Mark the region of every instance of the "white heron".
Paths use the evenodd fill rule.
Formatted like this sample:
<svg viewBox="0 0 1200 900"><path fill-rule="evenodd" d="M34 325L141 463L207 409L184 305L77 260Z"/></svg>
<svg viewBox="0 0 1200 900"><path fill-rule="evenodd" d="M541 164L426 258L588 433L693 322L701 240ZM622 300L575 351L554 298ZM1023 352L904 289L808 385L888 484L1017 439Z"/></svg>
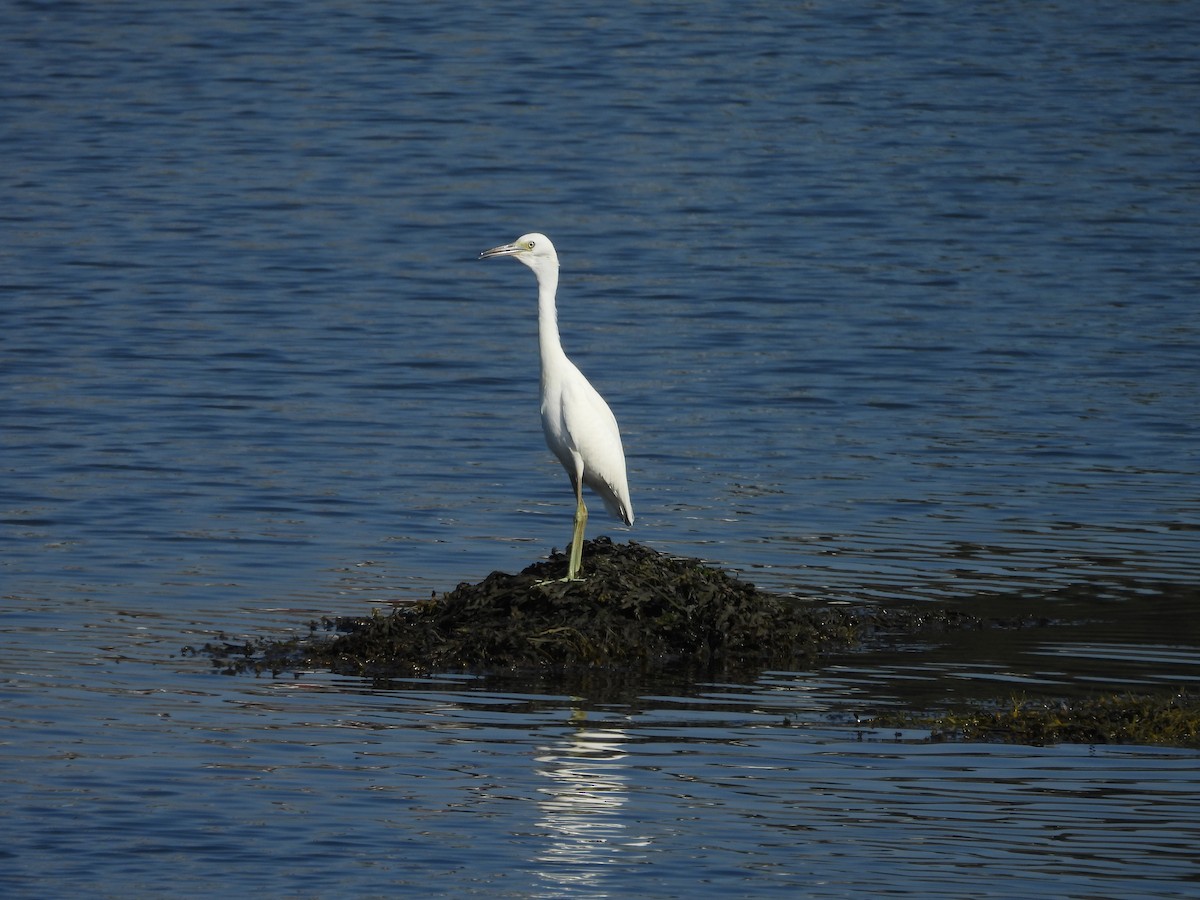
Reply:
<svg viewBox="0 0 1200 900"><path fill-rule="evenodd" d="M566 581L576 580L580 568L584 530L588 515L582 494L584 484L601 497L609 513L629 526L633 524L634 516L628 488L622 441L616 420L607 403L566 355L561 345L557 323L556 296L559 274L559 260L552 242L542 233L528 233L511 243L483 251L479 259L512 256L533 270L538 282L539 337L541 369L541 419L547 445L564 467L572 483L576 499L573 536Z"/></svg>

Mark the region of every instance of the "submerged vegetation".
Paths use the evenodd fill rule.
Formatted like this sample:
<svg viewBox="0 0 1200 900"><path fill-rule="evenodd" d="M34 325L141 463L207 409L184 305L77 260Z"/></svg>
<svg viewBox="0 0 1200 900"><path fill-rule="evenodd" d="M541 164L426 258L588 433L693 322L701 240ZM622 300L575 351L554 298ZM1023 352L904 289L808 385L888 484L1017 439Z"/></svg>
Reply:
<svg viewBox="0 0 1200 900"><path fill-rule="evenodd" d="M1059 743L1163 745L1200 748L1200 698L1183 692L1168 696L1116 694L1074 701L1033 701L1015 700L1005 706L928 715L902 713L876 717L867 724L876 728L929 728L931 742L952 740L1004 742L1040 746Z"/></svg>
<svg viewBox="0 0 1200 900"><path fill-rule="evenodd" d="M477 584L465 584L427 600L395 604L391 610L312 623L308 635L287 640L220 641L185 651L207 655L222 673L279 673L321 670L380 679L438 672L535 671L559 680L642 679L667 673L698 680L720 676L750 679L767 667L796 671L814 666L823 655L871 647L899 637L937 633L1052 626L1056 621L1037 617L983 618L938 603L881 607L822 604L773 595L697 560L668 556L633 542L618 545L603 537L585 544L584 580L563 582L568 556L558 553L513 575L496 571ZM1200 747L1200 705L1194 696L1179 694L1168 697L1113 696L1079 701L1017 702L936 714L888 713L865 723L874 728L929 728L931 740L1001 740L1027 744L1127 742Z"/></svg>

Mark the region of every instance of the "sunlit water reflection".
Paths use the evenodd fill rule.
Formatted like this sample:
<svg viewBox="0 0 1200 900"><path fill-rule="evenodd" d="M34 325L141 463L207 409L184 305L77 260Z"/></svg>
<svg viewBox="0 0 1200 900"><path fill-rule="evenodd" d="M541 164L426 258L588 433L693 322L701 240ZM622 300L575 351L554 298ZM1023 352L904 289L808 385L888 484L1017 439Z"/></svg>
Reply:
<svg viewBox="0 0 1200 900"><path fill-rule="evenodd" d="M539 803L542 815L536 825L543 830L550 845L538 859L538 875L546 881L548 891L596 891L605 889L605 869L614 865L636 866L638 850L647 862L652 841L648 835L631 832L627 809L629 776L622 770L632 761L625 747L627 735L618 728L593 729L587 726L585 714L577 715L578 729L561 742L545 748L547 754L536 759L550 783Z"/></svg>

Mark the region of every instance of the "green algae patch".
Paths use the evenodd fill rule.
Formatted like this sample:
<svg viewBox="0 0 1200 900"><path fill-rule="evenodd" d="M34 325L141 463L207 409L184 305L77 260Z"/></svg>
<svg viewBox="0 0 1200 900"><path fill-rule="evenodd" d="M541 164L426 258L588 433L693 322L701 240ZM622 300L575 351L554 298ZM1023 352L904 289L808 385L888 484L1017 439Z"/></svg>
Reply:
<svg viewBox="0 0 1200 900"><path fill-rule="evenodd" d="M1063 743L1086 744L1130 744L1200 748L1200 696L1182 692L1169 695L1117 694L1077 700L1032 701L1014 700L1005 705L932 715L904 713L881 715L864 724L877 728L930 728L930 741L985 741L1043 746Z"/></svg>
<svg viewBox="0 0 1200 900"><path fill-rule="evenodd" d="M583 581L562 582L568 557L559 553L514 575L496 571L477 584L464 583L447 593L361 618L342 618L315 625L308 637L279 642L262 640L241 644L208 644L200 650L225 672L272 672L322 668L345 674L380 676L455 670L493 670L508 668L616 667L650 669L675 665L712 671L782 666L793 668L809 665L820 653L852 646L880 632L980 627L978 619L950 609L823 606L773 595L697 560L669 556L633 542L618 545L603 537L585 543Z"/></svg>

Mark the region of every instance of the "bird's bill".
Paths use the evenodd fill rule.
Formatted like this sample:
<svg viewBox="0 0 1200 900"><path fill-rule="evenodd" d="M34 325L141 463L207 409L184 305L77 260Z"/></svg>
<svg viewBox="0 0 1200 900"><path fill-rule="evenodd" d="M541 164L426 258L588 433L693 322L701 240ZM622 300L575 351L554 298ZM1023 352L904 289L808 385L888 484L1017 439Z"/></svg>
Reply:
<svg viewBox="0 0 1200 900"><path fill-rule="evenodd" d="M510 243L483 251L480 255L479 259L485 259L515 254L523 249L514 243Z"/></svg>

